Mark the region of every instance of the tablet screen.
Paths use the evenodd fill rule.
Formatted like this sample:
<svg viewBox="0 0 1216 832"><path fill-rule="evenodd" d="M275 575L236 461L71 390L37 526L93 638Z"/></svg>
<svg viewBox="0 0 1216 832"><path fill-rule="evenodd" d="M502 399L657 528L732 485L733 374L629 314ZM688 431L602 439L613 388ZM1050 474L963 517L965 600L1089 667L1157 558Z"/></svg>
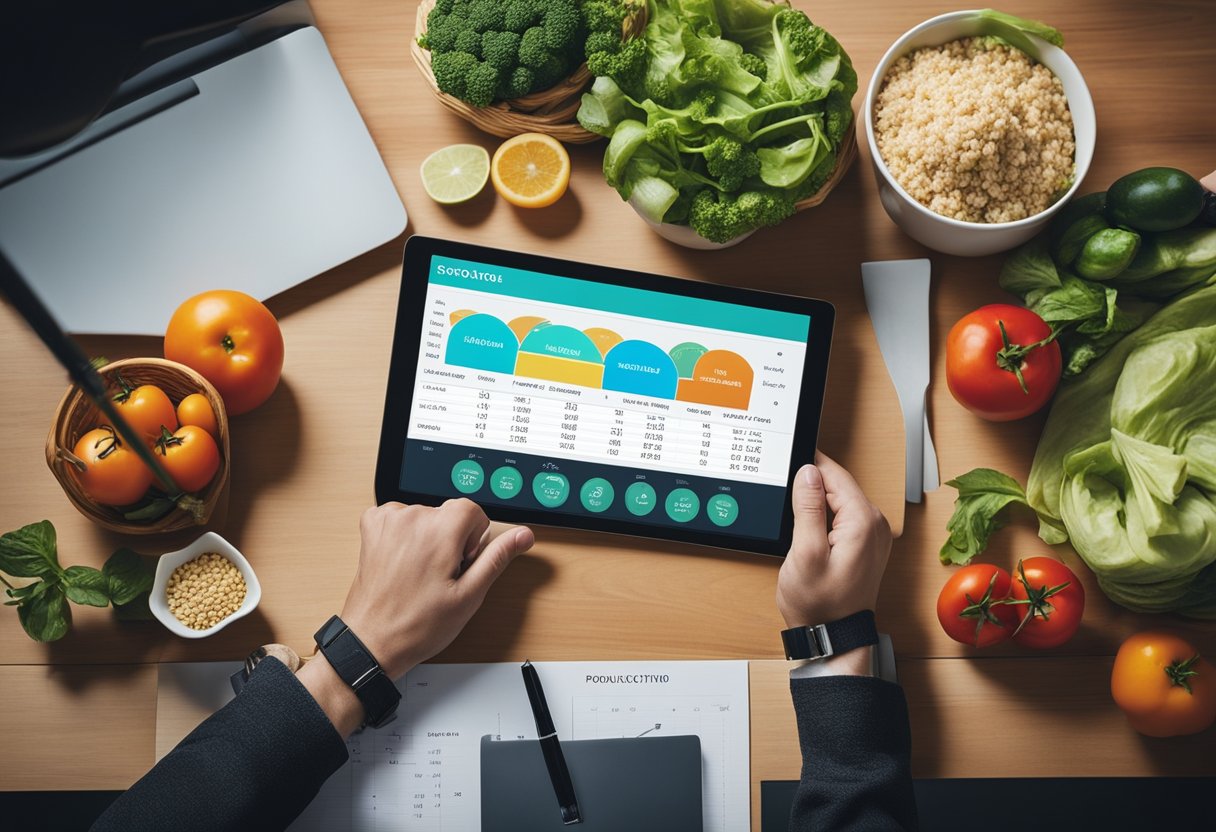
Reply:
<svg viewBox="0 0 1216 832"><path fill-rule="evenodd" d="M434 255L430 258L413 392L398 483L402 491L443 496L467 496L478 502L553 514L576 515L771 541L780 537L811 320L811 316Z"/></svg>

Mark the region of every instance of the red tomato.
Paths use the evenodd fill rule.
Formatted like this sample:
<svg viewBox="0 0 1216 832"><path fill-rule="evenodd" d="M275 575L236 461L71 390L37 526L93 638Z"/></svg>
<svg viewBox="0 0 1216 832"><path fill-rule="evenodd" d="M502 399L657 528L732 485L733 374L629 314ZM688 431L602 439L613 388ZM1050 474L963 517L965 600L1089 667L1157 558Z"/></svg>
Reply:
<svg viewBox="0 0 1216 832"><path fill-rule="evenodd" d="M1013 639L1017 645L1039 649L1055 647L1067 642L1077 631L1082 617L1085 599L1084 589L1074 573L1060 561L1050 557L1032 557L1019 562L1009 596L1018 615L1019 623Z"/></svg>
<svg viewBox="0 0 1216 832"><path fill-rule="evenodd" d="M218 423L212 407L206 396L200 393L195 393L184 397L177 407L177 416L181 425L195 425L204 429L215 439L219 440L219 432Z"/></svg>
<svg viewBox="0 0 1216 832"><path fill-rule="evenodd" d="M218 389L229 414L237 415L250 411L264 402L278 385L284 357L284 345L281 331L272 313L256 299L238 291L218 290L203 293L187 300L174 312L166 332L164 350L165 358L187 365L199 372Z"/></svg>
<svg viewBox="0 0 1216 832"><path fill-rule="evenodd" d="M120 414L131 426L137 432L144 436L148 445L154 444L161 434L162 426L172 431L177 429L178 425L175 409L171 401L161 388L153 385L143 385L133 389L119 374L120 391L112 397ZM110 425L108 420L103 420L102 426Z"/></svg>
<svg viewBox="0 0 1216 832"><path fill-rule="evenodd" d="M986 647L1006 640L1014 633L1019 617L1013 607L999 603L1009 594L1012 578L1004 569L988 564L974 564L960 569L946 582L937 600L937 615L943 629L952 639L976 647Z"/></svg>
<svg viewBox="0 0 1216 832"><path fill-rule="evenodd" d="M960 319L951 330L947 338L946 369L948 387L958 402L981 417L994 421L1006 421L1022 418L1039 410L1052 396L1060 380L1062 363L1060 347L1052 338L1053 330L1043 319L1029 309L1005 304L994 304L982 307Z"/></svg>
<svg viewBox="0 0 1216 832"><path fill-rule="evenodd" d="M196 492L207 486L215 476L220 464L220 456L217 444L208 432L199 426L187 425L170 435L166 430L156 447L156 453L161 456L162 463L177 485L185 492Z"/></svg>
<svg viewBox="0 0 1216 832"><path fill-rule="evenodd" d="M86 467L83 472L73 468L73 474L90 498L99 504L111 506L125 506L135 503L141 499L150 487L153 477L151 470L122 441L111 426L104 426L85 433L74 447L74 454L84 462Z"/></svg>

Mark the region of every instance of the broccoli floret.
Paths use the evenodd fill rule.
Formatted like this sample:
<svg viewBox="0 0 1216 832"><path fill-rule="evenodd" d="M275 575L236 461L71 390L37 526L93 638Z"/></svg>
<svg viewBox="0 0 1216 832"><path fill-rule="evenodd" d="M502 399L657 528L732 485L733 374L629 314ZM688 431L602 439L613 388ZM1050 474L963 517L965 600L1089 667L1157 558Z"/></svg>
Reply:
<svg viewBox="0 0 1216 832"><path fill-rule="evenodd" d="M528 29L539 24L543 18L544 10L543 0L510 0L503 4L504 12L503 25L504 29L521 34Z"/></svg>
<svg viewBox="0 0 1216 832"><path fill-rule="evenodd" d="M738 191L747 179L758 174L760 169L760 162L757 154L738 141L727 136L719 136L705 148L704 156L709 174L717 178L722 189L727 192Z"/></svg>
<svg viewBox="0 0 1216 832"><path fill-rule="evenodd" d="M608 0L585 0L580 8L588 30L595 32L602 32L615 35L619 41L623 25L628 9L623 2Z"/></svg>
<svg viewBox="0 0 1216 832"><path fill-rule="evenodd" d="M749 73L763 80L766 78L768 69L767 64L763 58L751 53L744 53L740 63L741 67Z"/></svg>
<svg viewBox="0 0 1216 832"><path fill-rule="evenodd" d="M776 225L794 213L794 202L787 193L775 190L746 191L735 196L719 193L712 189L705 189L696 194L689 209L689 224L698 235L714 242L725 242L757 228Z"/></svg>
<svg viewBox="0 0 1216 832"><path fill-rule="evenodd" d="M511 71L510 75L503 76L498 92L498 99L509 99L518 98L528 95L535 87L535 76L530 68L518 66Z"/></svg>
<svg viewBox="0 0 1216 832"><path fill-rule="evenodd" d="M482 41L481 36L478 32L467 28L460 31L455 40L454 46L451 51L468 53L479 59L482 58Z"/></svg>
<svg viewBox="0 0 1216 832"><path fill-rule="evenodd" d="M438 14L433 10L428 18L427 31L422 39L422 46L430 50L434 53L440 53L453 51L456 39L460 32L461 28L458 21L453 21L450 15Z"/></svg>
<svg viewBox="0 0 1216 832"><path fill-rule="evenodd" d="M853 115L850 98L840 91L834 89L827 97L824 102L825 112L825 131L833 146L837 146L853 123Z"/></svg>
<svg viewBox="0 0 1216 832"><path fill-rule="evenodd" d="M468 26L475 32L479 33L504 29L504 11L499 0L469 0L465 17Z"/></svg>
<svg viewBox="0 0 1216 832"><path fill-rule="evenodd" d="M635 89L641 85L647 62L646 44L643 38L634 38L626 42L621 42L617 36L602 32L594 32L588 37L586 47L586 59L589 71L594 75L612 77L623 89Z"/></svg>
<svg viewBox="0 0 1216 832"><path fill-rule="evenodd" d="M432 55L432 70L440 90L450 95L466 100L468 80L472 72L479 62L474 56L465 52L447 52Z"/></svg>
<svg viewBox="0 0 1216 832"><path fill-rule="evenodd" d="M519 47L521 38L517 33L506 31L486 31L481 36L481 55L482 59L507 75L512 72L517 65Z"/></svg>
<svg viewBox="0 0 1216 832"><path fill-rule="evenodd" d="M573 2L561 1L548 4L541 26L544 37L544 43L547 48L555 52L570 51L572 44L582 44L585 34L582 17Z"/></svg>
<svg viewBox="0 0 1216 832"><path fill-rule="evenodd" d="M456 4L456 0L436 0L432 11L432 15L437 12L444 15L450 14ZM430 25L428 17L428 26Z"/></svg>

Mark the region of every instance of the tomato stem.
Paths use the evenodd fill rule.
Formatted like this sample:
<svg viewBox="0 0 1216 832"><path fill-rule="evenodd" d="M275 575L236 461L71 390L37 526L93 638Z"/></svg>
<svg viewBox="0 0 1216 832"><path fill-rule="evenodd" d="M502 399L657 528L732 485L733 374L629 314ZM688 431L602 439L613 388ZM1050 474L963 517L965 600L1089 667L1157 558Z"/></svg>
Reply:
<svg viewBox="0 0 1216 832"><path fill-rule="evenodd" d="M1198 653L1186 660L1177 660L1164 668L1171 685L1184 688L1188 694L1193 694L1190 682L1190 677L1198 675L1198 671L1193 669L1200 657Z"/></svg>
<svg viewBox="0 0 1216 832"><path fill-rule="evenodd" d="M115 429L109 425L104 425L99 428L109 435L97 440L94 444L94 449L101 449L98 455L98 459L106 459L121 447L121 442L116 434ZM104 448L101 447L105 444Z"/></svg>
<svg viewBox="0 0 1216 832"><path fill-rule="evenodd" d="M156 440L155 449L160 452L163 456L167 456L168 446L175 446L183 444L182 439L173 435L173 433L168 430L166 426L161 425L161 436Z"/></svg>
<svg viewBox="0 0 1216 832"><path fill-rule="evenodd" d="M235 349L235 343L229 333L222 336L220 343L226 353L231 354Z"/></svg>
<svg viewBox="0 0 1216 832"><path fill-rule="evenodd" d="M979 641L983 626L987 623L1000 627L1004 626L1003 622L990 610L995 605L1005 603L1001 601L997 601L992 598L993 589L999 573L994 572L983 596L978 602L973 599L970 594L963 594L969 604L957 614L961 618L976 618L975 639L975 646L979 647Z"/></svg>
<svg viewBox="0 0 1216 832"><path fill-rule="evenodd" d="M1006 598L996 603L1011 605L1022 605L1029 606L1026 615L1020 622L1014 633L1015 638L1030 620L1036 617L1041 617L1044 621L1048 620L1055 609L1048 599L1070 586L1071 580L1052 587L1044 585L1037 588L1032 587L1025 573L1023 561L1019 559L1017 567L1018 578L1022 583L1026 591L1027 599Z"/></svg>
<svg viewBox="0 0 1216 832"><path fill-rule="evenodd" d="M1056 339L1062 330L1053 328L1050 335L1046 338L1032 344L1024 345L1011 343L1003 320L998 320L998 325L1001 335L1003 346L997 353L996 358L997 365L1000 369L1014 373L1024 394L1029 396L1029 391L1022 372L1022 366L1027 356L1036 349L1046 346Z"/></svg>
<svg viewBox="0 0 1216 832"><path fill-rule="evenodd" d="M112 396L112 400L120 404L125 403L131 396L135 389L125 380L120 371L115 371L115 377L120 387L120 391Z"/></svg>

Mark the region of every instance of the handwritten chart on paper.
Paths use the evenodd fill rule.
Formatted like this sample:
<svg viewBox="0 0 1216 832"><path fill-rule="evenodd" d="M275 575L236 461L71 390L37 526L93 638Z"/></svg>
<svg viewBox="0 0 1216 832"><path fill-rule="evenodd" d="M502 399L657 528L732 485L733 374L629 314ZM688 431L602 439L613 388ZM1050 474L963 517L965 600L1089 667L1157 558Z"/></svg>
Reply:
<svg viewBox="0 0 1216 832"><path fill-rule="evenodd" d="M381 729L364 731L349 739L350 762L334 775L291 829L297 832L338 829L425 832L474 832L480 828L480 737L487 735L506 740L536 738L536 730L517 664L420 665L398 684L404 695L399 719ZM536 663L561 740L698 734L702 747L703 815L705 832L728 832L749 825L749 732L747 663L743 661L706 662L600 662Z"/></svg>

